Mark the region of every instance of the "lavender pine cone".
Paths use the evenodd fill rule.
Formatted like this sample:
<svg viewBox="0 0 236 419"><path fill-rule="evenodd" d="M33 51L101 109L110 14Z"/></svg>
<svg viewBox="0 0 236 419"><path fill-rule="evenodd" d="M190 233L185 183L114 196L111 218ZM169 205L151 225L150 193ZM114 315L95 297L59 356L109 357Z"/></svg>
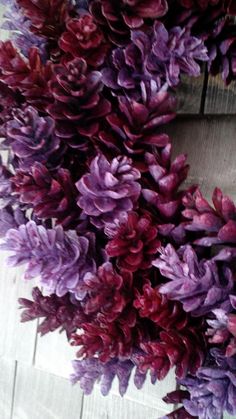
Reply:
<svg viewBox="0 0 236 419"><path fill-rule="evenodd" d="M37 226L35 222L31 221L25 225L21 225L18 229L12 229L8 231L4 242L1 244L0 249L11 251L11 255L8 259L9 266L18 266L22 264L27 264L27 268L25 272L25 279L31 279L40 276L40 284L48 295L55 293L60 297L69 292L73 293L77 299L83 298L79 291L79 286L84 277L87 272L96 273L95 248L95 239L92 233L86 236L78 236L75 231L64 231L60 225L53 229L46 229L42 225Z"/></svg>
<svg viewBox="0 0 236 419"><path fill-rule="evenodd" d="M78 205L83 209L84 213L91 217L91 221L96 227L101 228L107 223L111 223L118 219L126 212L132 210L139 197L141 190L141 186L137 181L140 177L140 172L136 169L132 167L131 160L124 156L119 156L110 162L106 159L104 155L100 154L92 161L90 168L90 172L85 175L78 181L76 185L81 195L78 201Z"/></svg>
<svg viewBox="0 0 236 419"><path fill-rule="evenodd" d="M46 163L50 157L59 147L59 142L57 138L54 134L54 120L50 117L41 117L33 107L30 106L23 110L18 110L15 114L15 118L7 123L6 130L7 138L7 142L11 144L11 148L17 158L20 169L28 170L35 162Z"/></svg>
<svg viewBox="0 0 236 419"><path fill-rule="evenodd" d="M191 378L191 377L181 381L180 383L186 387L190 394L190 400L183 400L184 408L194 417L201 419L221 419L223 414L225 411L231 415L236 415L236 357L226 358L217 349L213 349L211 353L216 359L215 364L203 367L199 369L195 378Z"/></svg>
<svg viewBox="0 0 236 419"><path fill-rule="evenodd" d="M173 246L169 244L162 252L160 258L154 261L153 265L160 269L161 274L165 277L171 280L160 287L160 292L166 295L170 299L179 301L183 303L183 308L186 312L190 312L195 316L201 316L210 312L212 308L220 307L227 300L230 293L233 290L234 282L233 274L229 268L224 266L220 268L214 260L204 260L198 261L197 255L191 246L186 246L182 255L177 253Z"/></svg>

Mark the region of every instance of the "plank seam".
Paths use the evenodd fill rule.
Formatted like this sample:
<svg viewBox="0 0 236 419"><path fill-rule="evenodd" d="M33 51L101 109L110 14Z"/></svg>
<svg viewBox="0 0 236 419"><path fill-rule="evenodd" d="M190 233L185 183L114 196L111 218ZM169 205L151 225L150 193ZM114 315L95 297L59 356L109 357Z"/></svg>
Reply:
<svg viewBox="0 0 236 419"><path fill-rule="evenodd" d="M205 68L203 84L202 92L200 106L200 114L203 115L204 115L205 109L206 98L208 87L208 82L209 74L207 68L207 66L205 66Z"/></svg>
<svg viewBox="0 0 236 419"><path fill-rule="evenodd" d="M16 388L17 371L18 369L18 363L19 362L15 361L14 378L13 384L12 397L11 408L10 415L10 419L13 419L14 409L15 400Z"/></svg>

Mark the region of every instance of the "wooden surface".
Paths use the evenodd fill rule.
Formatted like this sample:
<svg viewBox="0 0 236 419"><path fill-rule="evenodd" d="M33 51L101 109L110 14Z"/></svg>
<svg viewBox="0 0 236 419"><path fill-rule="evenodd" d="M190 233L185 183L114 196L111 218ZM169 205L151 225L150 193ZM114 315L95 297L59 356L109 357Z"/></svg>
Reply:
<svg viewBox="0 0 236 419"><path fill-rule="evenodd" d="M172 372L165 381L152 387L148 379L142 391L138 391L132 384L124 398L119 397L117 383L115 383L109 396L104 398L97 387L91 396L84 397L79 386L72 387L67 379L71 370L70 360L74 358L75 350L68 345L64 334L55 333L39 339L36 334L37 322L20 324L17 298L29 295L32 284L25 283L22 279L22 272L11 270L5 266L3 253L0 256L0 419L156 419L170 411L161 399L169 391L173 390L176 384ZM236 85L225 88L220 78L207 79L204 75L195 80L184 79L181 87L178 91L180 116L165 130L173 137L174 153L187 152L191 168L188 184L197 183L201 186L206 196L210 197L215 185L222 187L224 192L236 198L235 186L236 180L236 167L235 163L236 151ZM7 34L3 30L0 34L1 39L6 38Z"/></svg>

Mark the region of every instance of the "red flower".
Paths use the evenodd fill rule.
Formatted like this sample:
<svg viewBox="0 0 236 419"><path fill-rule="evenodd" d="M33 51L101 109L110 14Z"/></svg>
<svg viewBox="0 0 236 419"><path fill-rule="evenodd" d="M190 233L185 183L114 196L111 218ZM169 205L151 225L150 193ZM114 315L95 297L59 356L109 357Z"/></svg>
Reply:
<svg viewBox="0 0 236 419"><path fill-rule="evenodd" d="M108 244L106 248L107 252L110 257L117 257L117 266L127 271L134 272L139 269L144 270L151 267L152 261L160 246L160 242L157 237L157 227L153 224L151 216L147 213L140 215L134 212L130 212L125 220L121 222L117 229L113 232L108 231L108 234L113 236L111 241Z"/></svg>
<svg viewBox="0 0 236 419"><path fill-rule="evenodd" d="M98 67L102 65L109 49L109 45L106 41L104 37L103 33L100 28L98 28L92 16L86 14L80 18L69 20L66 25L67 31L63 33L59 41L59 46L64 52L68 53L70 57L84 58L89 65L93 67Z"/></svg>

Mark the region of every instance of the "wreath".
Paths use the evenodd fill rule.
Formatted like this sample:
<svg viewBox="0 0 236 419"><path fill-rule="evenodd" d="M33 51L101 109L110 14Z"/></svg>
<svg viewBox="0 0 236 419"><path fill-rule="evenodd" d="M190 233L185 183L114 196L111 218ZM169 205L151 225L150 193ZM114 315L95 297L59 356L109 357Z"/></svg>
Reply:
<svg viewBox="0 0 236 419"><path fill-rule="evenodd" d="M25 265L25 280L36 278L37 286L32 289L32 301L21 297L22 322L42 318L38 330L42 335L59 329L66 333L69 343L77 347L72 383L79 382L85 394L90 394L96 381L100 381L103 396L109 392L114 378L118 377L120 394L126 393L132 370L136 387L140 390L149 373L153 384L163 379L173 367L179 388L164 399L170 403L182 403L182 407L166 417L170 419L220 419L224 411L236 416L236 207L232 200L216 187L210 204L197 186L185 187L189 168L186 155L181 154L173 159L171 138L165 133L166 124L173 120L180 106L177 89L184 75L196 77L205 71L213 75L221 73L226 85L236 78L236 5L234 0L90 0L86 1L54 0L7 0L3 28L10 31L11 39L0 43L0 121L1 149L8 151L8 160L0 165L0 219L1 249L9 251L8 264L14 266Z"/></svg>

